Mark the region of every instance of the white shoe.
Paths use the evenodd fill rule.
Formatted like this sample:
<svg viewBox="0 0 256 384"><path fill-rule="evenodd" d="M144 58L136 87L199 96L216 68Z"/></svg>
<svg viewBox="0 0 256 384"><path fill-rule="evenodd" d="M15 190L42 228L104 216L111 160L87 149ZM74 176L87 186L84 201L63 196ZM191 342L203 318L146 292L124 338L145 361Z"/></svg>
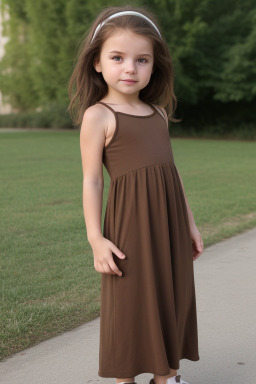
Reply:
<svg viewBox="0 0 256 384"><path fill-rule="evenodd" d="M122 383L117 383L120 384L138 384L135 382L120 382Z"/></svg>
<svg viewBox="0 0 256 384"><path fill-rule="evenodd" d="M180 375L175 375L177 376L172 377L168 379L167 378L166 384L177 384L175 383L182 384L190 384L186 382L181 379Z"/></svg>

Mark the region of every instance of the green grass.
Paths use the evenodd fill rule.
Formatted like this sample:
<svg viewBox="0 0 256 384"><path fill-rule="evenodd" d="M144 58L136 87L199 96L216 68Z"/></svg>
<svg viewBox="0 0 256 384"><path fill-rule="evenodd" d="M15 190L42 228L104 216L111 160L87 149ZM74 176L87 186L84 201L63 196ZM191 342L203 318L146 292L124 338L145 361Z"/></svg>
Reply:
<svg viewBox="0 0 256 384"><path fill-rule="evenodd" d="M256 202L255 198L256 184L256 142L211 140L198 140L174 139L172 143L176 164L182 176L184 183L186 193L197 224L202 234L205 245L209 245L256 225Z"/></svg>
<svg viewBox="0 0 256 384"><path fill-rule="evenodd" d="M1 305L0 326L2 331L1 338L1 358L5 357L55 335L82 324L98 316L100 312L100 274L94 270L92 251L87 241L82 208L82 172L79 143L79 131L56 132L46 131L44 132L22 132L0 133L0 176L1 220L0 224L1 242ZM256 202L255 198L256 182L256 143L234 141L173 139L172 144L176 164L182 176L188 199L206 246L256 225ZM105 180L103 211L103 220L109 184L109 178L104 168Z"/></svg>

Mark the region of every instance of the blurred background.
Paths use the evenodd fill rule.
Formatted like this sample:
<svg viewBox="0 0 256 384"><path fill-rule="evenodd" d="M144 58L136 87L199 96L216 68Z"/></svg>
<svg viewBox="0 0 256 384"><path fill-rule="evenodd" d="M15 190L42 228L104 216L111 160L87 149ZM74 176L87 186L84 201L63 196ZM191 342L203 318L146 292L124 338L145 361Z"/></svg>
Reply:
<svg viewBox="0 0 256 384"><path fill-rule="evenodd" d="M168 43L175 67L175 93L179 101L176 115L184 120L174 126L173 135L218 135L250 139L255 138L256 68L255 64L256 50L256 4L254 0L150 0L146 1L131 1L132 5L149 6L159 19L163 34ZM87 30L96 16L104 6L123 4L122 2L101 0L94 2L78 0L58 0L54 2L50 0L1 0L0 81L1 96L0 101L0 126L5 126L73 128L66 109L69 102L67 91L68 82L72 72L76 52Z"/></svg>
<svg viewBox="0 0 256 384"><path fill-rule="evenodd" d="M91 24L100 11L107 6L127 4L127 2L100 0L0 0L0 198L1 210L0 233L0 277L1 301L0 324L1 334L0 359L98 317L100 313L100 274L95 271L92 250L87 240L82 205L82 171L79 142L79 128L73 125L67 110L69 104L68 83L72 73L78 48ZM169 129L176 164L182 176L187 196L197 224L206 246L256 226L256 113L256 2L252 0L150 0L145 1L129 1L131 5L146 6L156 14L173 58L175 74L175 91L178 101L176 117L183 119L180 123L171 123ZM109 187L109 176L104 167L104 185L102 225Z"/></svg>

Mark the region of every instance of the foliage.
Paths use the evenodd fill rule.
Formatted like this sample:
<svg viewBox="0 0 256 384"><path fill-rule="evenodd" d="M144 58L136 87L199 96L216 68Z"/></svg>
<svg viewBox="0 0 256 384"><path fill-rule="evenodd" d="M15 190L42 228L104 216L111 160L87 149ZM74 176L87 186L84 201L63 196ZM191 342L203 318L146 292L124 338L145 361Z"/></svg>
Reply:
<svg viewBox="0 0 256 384"><path fill-rule="evenodd" d="M0 75L1 89L4 95L8 97L11 104L20 110L30 110L36 107L41 107L50 102L56 102L63 106L68 104L68 97L67 88L73 65L76 51L86 31L97 14L108 2L93 3L86 1L72 0L68 2L61 0L53 2L49 0L42 0L38 2L27 0L18 2L11 0L2 0L2 11L7 8L11 18L4 23L4 34L11 38L5 47L6 53L0 64Z"/></svg>
<svg viewBox="0 0 256 384"><path fill-rule="evenodd" d="M156 10L162 26L163 33L168 43L173 58L176 71L176 95L188 104L195 104L207 98L223 102L238 101L252 101L256 96L256 69L254 63L254 59L256 55L256 3L251 0L242 1L238 0L168 0L164 1L152 0L152 4Z"/></svg>
<svg viewBox="0 0 256 384"><path fill-rule="evenodd" d="M57 103L52 102L51 104L45 105L43 110L39 112L33 111L5 114L0 115L0 128L6 128L10 127L17 128L69 128L73 127L72 122L70 116L66 110L62 106Z"/></svg>
<svg viewBox="0 0 256 384"><path fill-rule="evenodd" d="M256 68L254 64L256 53L256 3L252 0L183 0L139 0L130 2L131 4L146 6L158 16L163 34L169 46L174 61L175 77L175 92L182 107L203 105L205 111L213 103L221 103L225 107L227 103L237 103L237 110L242 108L248 102L251 106L256 97ZM59 1L43 0L36 2L29 0L2 0L2 10L9 8L10 20L5 22L4 33L11 38L6 46L6 54L0 64L0 73L1 89L4 95L18 110L29 111L53 102L65 107L69 104L67 88L79 45L95 17L105 6L122 4L122 1L99 0L95 2L80 0Z"/></svg>

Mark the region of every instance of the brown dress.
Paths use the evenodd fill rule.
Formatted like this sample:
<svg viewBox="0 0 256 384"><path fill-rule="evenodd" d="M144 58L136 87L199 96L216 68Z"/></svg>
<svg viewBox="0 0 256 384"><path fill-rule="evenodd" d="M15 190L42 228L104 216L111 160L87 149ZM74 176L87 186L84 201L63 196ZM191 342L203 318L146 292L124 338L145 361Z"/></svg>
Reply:
<svg viewBox="0 0 256 384"><path fill-rule="evenodd" d="M100 330L99 367L98 375L102 377L127 378L144 373L150 373L163 376L169 374L169 368L179 369L179 360L184 358L194 361L199 360L196 306L192 252L192 243L190 235L187 210L181 183L174 161L167 124L160 110L151 105L153 112L145 116L138 116L115 111L107 104L99 101L114 113L116 121L116 128L112 138L103 151L103 162L110 176L110 185L105 214L103 235L112 242L126 255L126 259L120 259L113 253L114 261L123 273L123 277L101 273L101 307Z"/></svg>

